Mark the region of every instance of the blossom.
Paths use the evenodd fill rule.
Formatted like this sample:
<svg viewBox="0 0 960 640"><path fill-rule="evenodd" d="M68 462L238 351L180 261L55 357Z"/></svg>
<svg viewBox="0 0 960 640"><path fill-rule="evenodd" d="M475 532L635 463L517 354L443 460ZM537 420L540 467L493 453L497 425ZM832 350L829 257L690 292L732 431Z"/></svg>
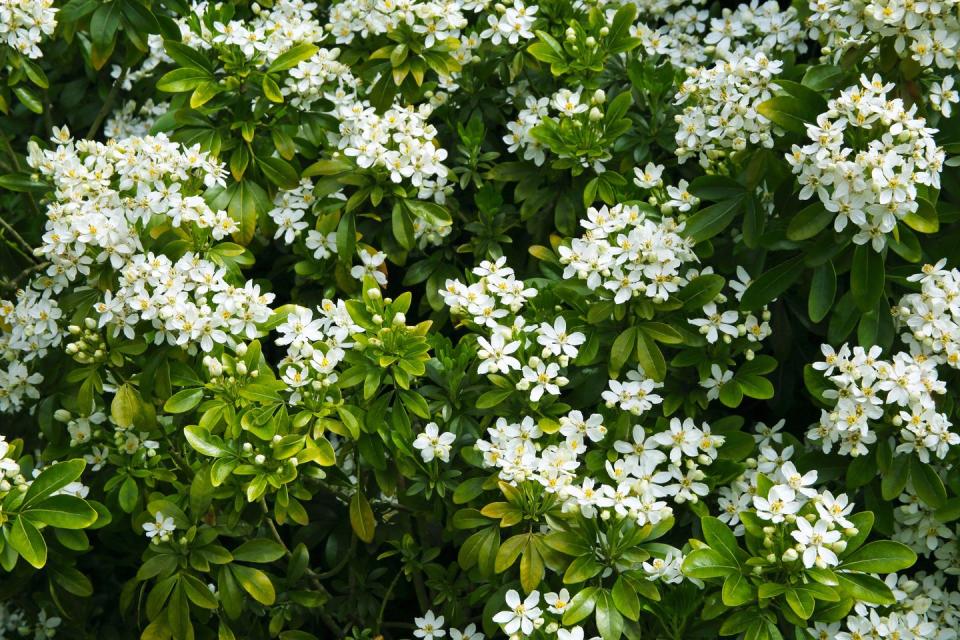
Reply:
<svg viewBox="0 0 960 640"><path fill-rule="evenodd" d="M445 636L447 632L443 629L444 621L444 616L435 617L433 610L428 610L423 617L416 617L414 621L416 628L413 633L416 637L425 640L435 640Z"/></svg>
<svg viewBox="0 0 960 640"><path fill-rule="evenodd" d="M828 530L828 522L822 519L818 520L815 525L811 525L809 521L804 518L796 518L796 530L791 532L792 537L804 548L802 555L804 566L808 568L815 566L822 568L838 565L839 560L835 552L828 546L840 540L841 532L834 530Z"/></svg>
<svg viewBox="0 0 960 640"><path fill-rule="evenodd" d="M421 457L425 463L431 462L435 457L444 462L449 462L449 457L452 445L456 438L455 434L451 432L445 432L441 433L437 424L432 421L425 426L424 431L420 433L414 441L413 446L420 451Z"/></svg>
<svg viewBox="0 0 960 640"><path fill-rule="evenodd" d="M528 636L533 632L535 620L542 614L538 606L540 598L539 591L534 590L522 601L519 594L515 589L509 589L504 596L508 609L495 614L492 619L495 623L500 624L507 635L511 635L520 632Z"/></svg>
<svg viewBox="0 0 960 640"><path fill-rule="evenodd" d="M159 511L154 514L155 520L146 522L142 526L148 538L151 539L166 541L170 535L176 528L173 517L169 516L165 516Z"/></svg>
<svg viewBox="0 0 960 640"><path fill-rule="evenodd" d="M786 485L775 485L769 489L767 497L757 495L753 497L753 503L758 517L776 523L783 522L786 515L796 514L802 505L796 498L795 490Z"/></svg>
<svg viewBox="0 0 960 640"><path fill-rule="evenodd" d="M586 337L580 332L567 333L566 320L562 316L557 318L552 326L547 323L542 323L539 328L537 342L544 347L544 352L555 356L564 355L571 358L577 357L578 347L586 341Z"/></svg>

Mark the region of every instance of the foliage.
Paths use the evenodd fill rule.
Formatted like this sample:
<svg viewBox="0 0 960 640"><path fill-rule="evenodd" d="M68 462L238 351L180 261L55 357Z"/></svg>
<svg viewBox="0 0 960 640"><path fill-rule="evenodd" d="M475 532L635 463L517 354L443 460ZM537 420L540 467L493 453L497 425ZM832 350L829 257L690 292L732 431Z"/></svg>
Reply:
<svg viewBox="0 0 960 640"><path fill-rule="evenodd" d="M954 154L960 149L954 78L960 22L956 1L907 3L842 0L726 6L719 2L459 1L199 3L129 0L0 0L0 413L0 637L143 638L562 638L953 638L960 623L957 386L960 381L960 199Z"/></svg>

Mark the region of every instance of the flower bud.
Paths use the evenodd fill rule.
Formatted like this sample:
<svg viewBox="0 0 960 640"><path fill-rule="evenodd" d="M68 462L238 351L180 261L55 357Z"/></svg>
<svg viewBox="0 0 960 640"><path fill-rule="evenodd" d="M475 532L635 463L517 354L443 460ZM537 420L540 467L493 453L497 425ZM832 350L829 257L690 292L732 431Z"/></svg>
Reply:
<svg viewBox="0 0 960 640"><path fill-rule="evenodd" d="M791 547L784 552L781 559L785 562L793 562L798 559L799 555L796 549Z"/></svg>
<svg viewBox="0 0 960 640"><path fill-rule="evenodd" d="M263 465L266 459L263 454L257 454L254 459L254 462L258 465Z"/></svg>

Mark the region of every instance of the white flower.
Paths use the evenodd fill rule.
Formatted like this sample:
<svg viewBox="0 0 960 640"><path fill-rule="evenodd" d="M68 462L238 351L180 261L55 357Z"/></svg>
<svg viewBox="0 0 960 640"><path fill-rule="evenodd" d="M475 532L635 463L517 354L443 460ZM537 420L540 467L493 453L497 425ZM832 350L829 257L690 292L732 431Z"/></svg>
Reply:
<svg viewBox="0 0 960 640"><path fill-rule="evenodd" d="M566 320L562 316L555 319L553 326L547 323L541 323L538 332L537 342L544 347L545 353L557 356L562 354L574 359L578 352L578 346L586 342L586 337L580 332L567 333Z"/></svg>
<svg viewBox="0 0 960 640"><path fill-rule="evenodd" d="M805 547L802 556L804 566L808 568L817 567L824 568L837 565L839 561L835 552L827 546L840 540L841 536L840 531L829 530L827 521L820 519L813 526L806 518L799 517L795 522L797 529L791 532L792 537L800 544Z"/></svg>
<svg viewBox="0 0 960 640"><path fill-rule="evenodd" d="M707 399L711 400L718 399L720 392L720 387L731 380L733 377L733 372L730 370L722 371L718 364L711 364L711 376L705 380L700 380L700 386L707 389Z"/></svg>
<svg viewBox="0 0 960 640"><path fill-rule="evenodd" d="M525 600L521 600L519 594L516 590L512 589L505 594L505 600L509 609L495 614L492 621L502 626L504 632L508 635L513 635L519 631L528 636L533 632L535 620L540 617L541 611L538 606L540 597L539 591L535 590L528 595Z"/></svg>
<svg viewBox="0 0 960 640"><path fill-rule="evenodd" d="M711 302L703 307L703 312L706 317L687 320L691 324L700 327L700 333L704 335L709 343L713 344L717 342L719 338L719 332L734 338L740 335L735 325L738 319L738 313L733 310L728 310L721 313L717 311L716 304Z"/></svg>
<svg viewBox="0 0 960 640"><path fill-rule="evenodd" d="M542 361L537 363L536 370L526 365L522 369L523 378L521 382L533 385L530 391L530 397L531 401L535 402L539 401L545 392L554 395L560 395L560 383L566 384L566 379L559 376L559 366L555 363L546 364Z"/></svg>
<svg viewBox="0 0 960 640"><path fill-rule="evenodd" d="M797 514L802 504L796 500L796 494L793 489L785 485L775 485L770 488L767 498L757 495L753 497L753 503L758 517L776 523L783 522L786 515Z"/></svg>
<svg viewBox="0 0 960 640"><path fill-rule="evenodd" d="M551 592L544 595L544 600L548 606L548 611L561 616L565 612L570 600L570 595L568 590L565 588L558 593Z"/></svg>
<svg viewBox="0 0 960 640"><path fill-rule="evenodd" d="M145 522L142 526L148 538L166 541L171 533L176 529L173 517L163 515L161 511L155 514L155 520L151 522Z"/></svg>
<svg viewBox="0 0 960 640"><path fill-rule="evenodd" d="M417 628L413 631L413 635L424 640L434 640L445 636L447 632L443 629L444 621L444 616L435 617L433 610L428 610L423 617L415 617L414 622Z"/></svg>
<svg viewBox="0 0 960 640"><path fill-rule="evenodd" d="M446 432L440 433L438 425L433 422L429 422L425 427L424 431L418 435L413 444L414 447L419 450L422 458L425 463L431 462L435 457L439 459L443 462L449 462L449 457L452 445L456 438L455 434L451 432Z"/></svg>

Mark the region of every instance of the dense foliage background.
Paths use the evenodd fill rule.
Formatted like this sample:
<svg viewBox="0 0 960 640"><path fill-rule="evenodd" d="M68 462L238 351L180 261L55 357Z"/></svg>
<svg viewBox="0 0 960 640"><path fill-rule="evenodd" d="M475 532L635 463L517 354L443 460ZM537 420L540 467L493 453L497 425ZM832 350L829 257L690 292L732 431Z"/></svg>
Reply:
<svg viewBox="0 0 960 640"><path fill-rule="evenodd" d="M0 0L0 599L0 638L452 638L716 638L954 639L960 626L960 480L955 396L960 365L960 198L957 187L960 13L957 0L827 0L733 5L703 0L513 0L373 0L188 3L175 0Z"/></svg>

